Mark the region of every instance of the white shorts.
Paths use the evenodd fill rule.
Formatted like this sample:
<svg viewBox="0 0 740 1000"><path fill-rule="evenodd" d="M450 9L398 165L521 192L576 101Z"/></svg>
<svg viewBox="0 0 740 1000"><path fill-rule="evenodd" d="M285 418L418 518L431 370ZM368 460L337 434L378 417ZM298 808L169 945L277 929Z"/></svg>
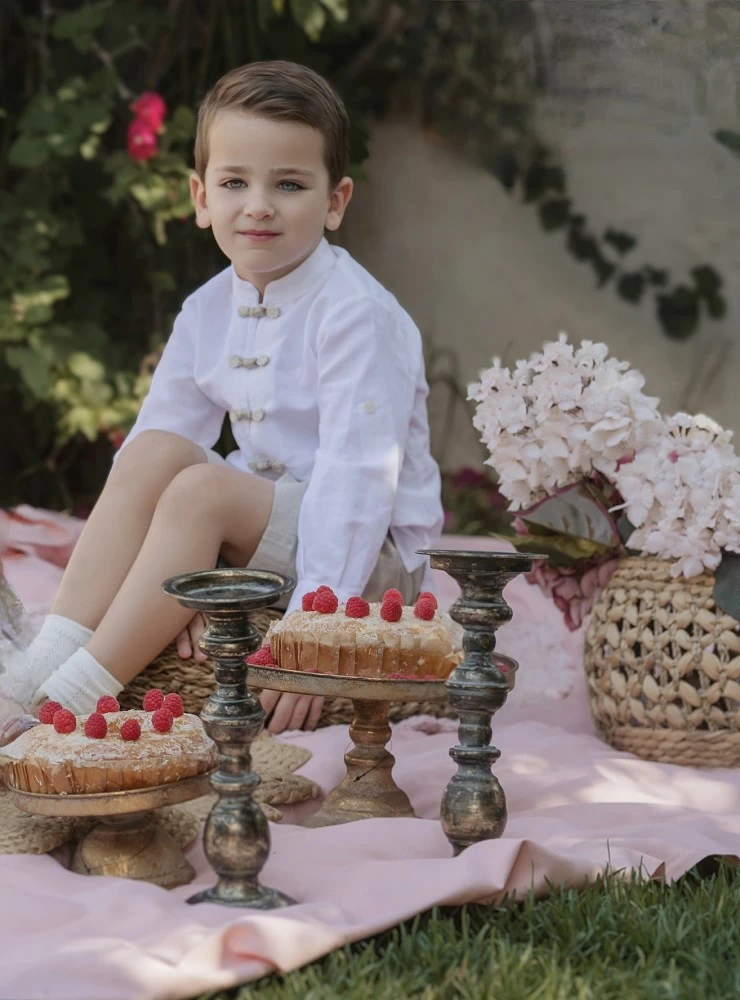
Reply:
<svg viewBox="0 0 740 1000"><path fill-rule="evenodd" d="M273 504L267 527L255 552L246 568L276 572L296 579L296 557L299 511L308 482L299 482L287 471L274 484L274 495ZM391 588L397 588L403 596L404 604L413 604L421 589L424 572L423 565L411 573L406 569L389 532L384 541L375 566L362 596L368 601L379 602L385 591ZM215 464L224 464L225 460L213 450L206 450L208 462ZM287 606L290 594L285 594L273 607L283 609Z"/></svg>

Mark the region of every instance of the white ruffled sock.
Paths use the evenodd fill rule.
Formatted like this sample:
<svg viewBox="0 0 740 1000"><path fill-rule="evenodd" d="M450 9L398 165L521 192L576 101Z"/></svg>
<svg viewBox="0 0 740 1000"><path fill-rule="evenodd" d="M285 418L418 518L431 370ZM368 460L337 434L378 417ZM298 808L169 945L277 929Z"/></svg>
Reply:
<svg viewBox="0 0 740 1000"><path fill-rule="evenodd" d="M123 684L103 667L83 646L70 656L39 688L34 699L36 704L45 698L57 702L77 715L82 715L94 712L99 698L104 695L117 696L123 688Z"/></svg>
<svg viewBox="0 0 740 1000"><path fill-rule="evenodd" d="M88 642L93 633L89 628L60 615L50 614L45 618L39 631L26 649L8 658L5 672L0 683L17 701L27 704L41 684L71 656Z"/></svg>

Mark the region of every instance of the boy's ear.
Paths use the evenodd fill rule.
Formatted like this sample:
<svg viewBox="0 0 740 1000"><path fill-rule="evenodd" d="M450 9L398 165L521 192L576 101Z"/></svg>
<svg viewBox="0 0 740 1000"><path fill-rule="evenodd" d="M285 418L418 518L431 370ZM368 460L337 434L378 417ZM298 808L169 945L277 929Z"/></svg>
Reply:
<svg viewBox="0 0 740 1000"><path fill-rule="evenodd" d="M340 226L345 212L353 193L353 180L349 177L345 175L340 181L331 194L324 224L326 229L333 231L337 230Z"/></svg>
<svg viewBox="0 0 740 1000"><path fill-rule="evenodd" d="M207 206L204 183L197 173L192 173L190 179L190 191L195 210L196 224L201 228L207 228L211 225L210 213Z"/></svg>

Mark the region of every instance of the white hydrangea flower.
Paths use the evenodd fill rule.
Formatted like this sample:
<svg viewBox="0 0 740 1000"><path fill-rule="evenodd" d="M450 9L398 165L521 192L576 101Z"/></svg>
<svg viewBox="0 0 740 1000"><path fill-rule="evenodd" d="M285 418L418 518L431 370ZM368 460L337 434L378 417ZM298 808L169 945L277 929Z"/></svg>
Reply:
<svg viewBox="0 0 740 1000"><path fill-rule="evenodd" d="M562 333L556 341L545 344L542 351L516 363L512 371L502 366L498 358L469 389L469 398L477 403L474 423L491 455L487 462L497 471L501 493L509 500L511 510L525 509L559 489L600 473L611 479L619 463L632 456L661 424L657 411L657 399L643 395L644 378L625 363L609 357L606 345L585 341L576 349Z"/></svg>
<svg viewBox="0 0 740 1000"><path fill-rule="evenodd" d="M627 518L637 528L629 540L630 547L673 561L672 575L689 577L716 569L720 562L722 550L740 551L740 462L731 443L732 434L705 416L678 413L663 422L659 432L643 445L633 462L622 466L617 471L614 481L625 502Z"/></svg>

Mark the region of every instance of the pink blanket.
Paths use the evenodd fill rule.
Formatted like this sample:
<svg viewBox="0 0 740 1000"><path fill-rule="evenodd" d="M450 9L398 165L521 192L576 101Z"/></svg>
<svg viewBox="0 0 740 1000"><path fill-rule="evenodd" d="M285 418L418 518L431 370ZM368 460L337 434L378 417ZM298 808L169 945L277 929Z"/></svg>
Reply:
<svg viewBox="0 0 740 1000"><path fill-rule="evenodd" d="M496 769L508 796L509 823L502 839L477 845L455 859L438 823L440 795L454 768L446 752L455 739L454 725L427 719L408 720L394 729L395 777L409 794L419 819L371 820L313 831L287 822L272 827L273 849L262 879L297 898L298 906L272 913L234 912L210 904L188 907L183 899L214 880L198 843L188 854L198 873L196 883L170 891L121 879L84 877L69 873L50 857L0 857L0 996L28 1000L119 1000L186 997L303 965L348 942L367 937L435 905L500 899L505 893L547 892L547 884L579 885L605 871L642 871L646 876L674 879L706 855L736 855L740 824L740 777L734 772L693 770L644 762L606 747L593 735L580 676L578 635L567 634L550 604L519 580L506 591L517 617L501 633L500 649L521 659L517 691L495 721L494 740L504 753ZM335 728L285 737L310 749L314 755L302 771L328 791L342 776L347 729ZM447 545L489 547L487 540L447 539ZM441 578L441 592L448 602L455 589ZM24 586L20 596L33 601L35 591Z"/></svg>

